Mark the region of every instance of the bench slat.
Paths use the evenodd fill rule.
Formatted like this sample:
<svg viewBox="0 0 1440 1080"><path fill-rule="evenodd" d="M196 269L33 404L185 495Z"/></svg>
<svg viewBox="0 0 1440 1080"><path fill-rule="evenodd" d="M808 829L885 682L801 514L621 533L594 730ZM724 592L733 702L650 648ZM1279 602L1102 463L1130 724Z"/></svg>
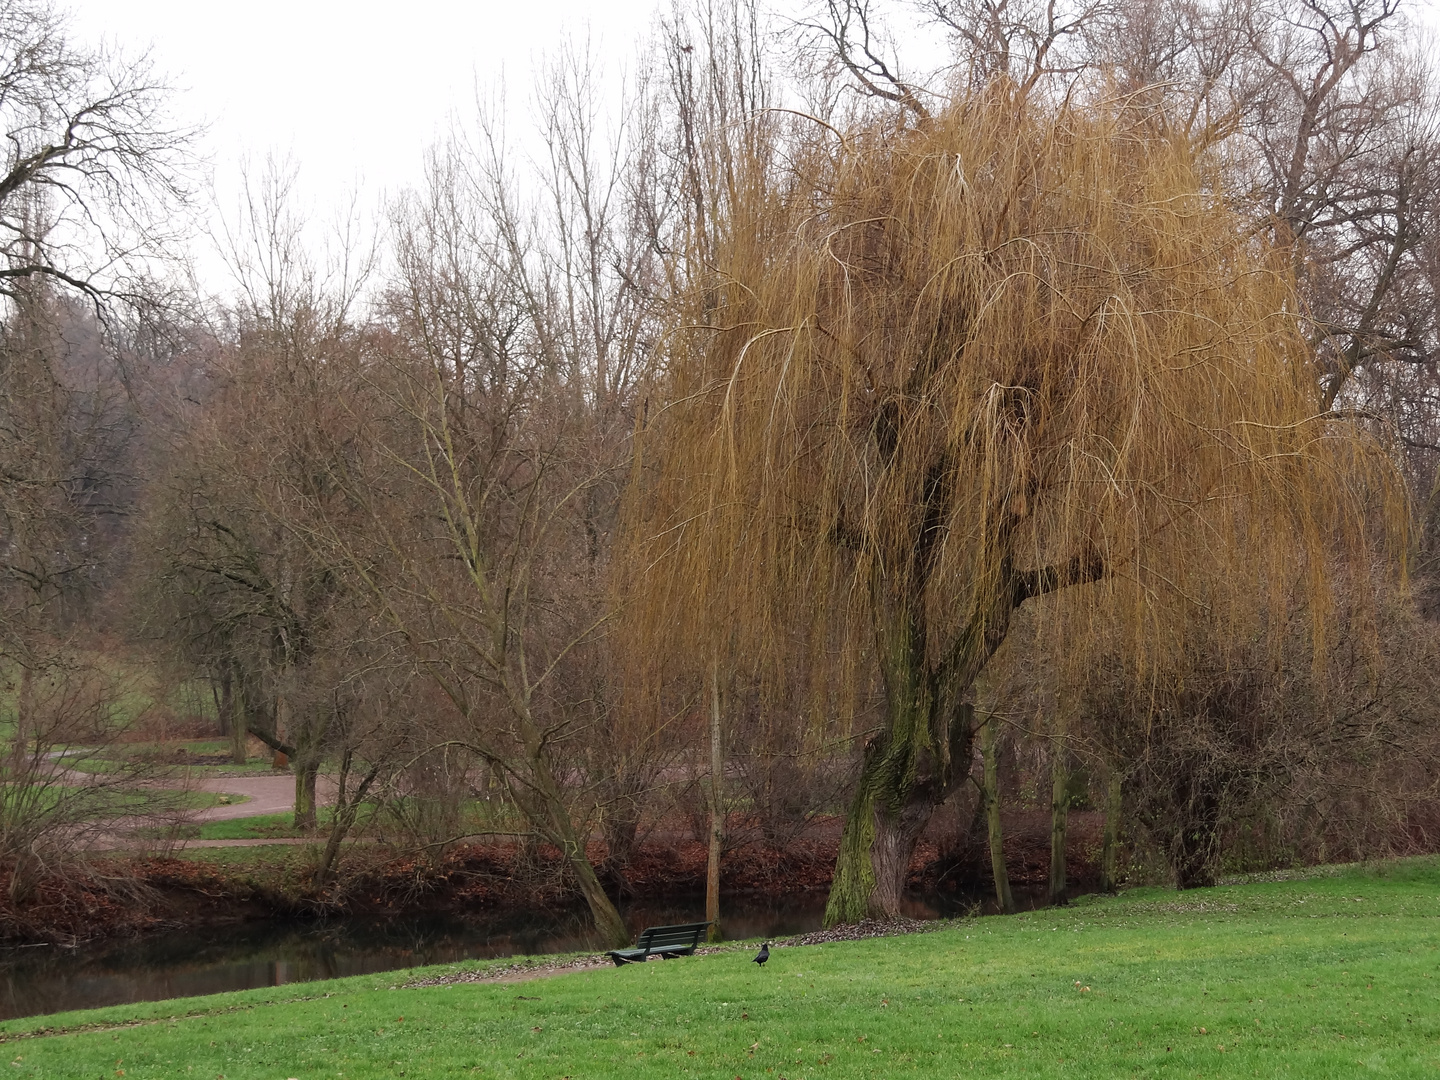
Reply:
<svg viewBox="0 0 1440 1080"><path fill-rule="evenodd" d="M647 928L640 935L636 948L623 950L611 950L607 954L617 966L645 960L650 955L659 955L666 959L693 954L702 936L710 925L709 921Z"/></svg>

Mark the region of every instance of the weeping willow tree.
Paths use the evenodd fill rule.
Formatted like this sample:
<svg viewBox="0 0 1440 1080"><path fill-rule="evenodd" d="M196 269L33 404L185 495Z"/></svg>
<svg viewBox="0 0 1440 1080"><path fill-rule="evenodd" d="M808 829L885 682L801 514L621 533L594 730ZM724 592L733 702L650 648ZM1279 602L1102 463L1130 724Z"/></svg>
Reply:
<svg viewBox="0 0 1440 1080"><path fill-rule="evenodd" d="M1292 583L1298 568L1317 597L1326 590L1323 556L1364 547L1373 481L1386 473L1385 457L1344 417L1322 410L1286 264L1228 210L1214 170L1160 114L1113 102L1055 105L1024 99L1000 85L914 123L867 122L842 131L797 117L789 128L768 117L769 147L736 172L708 274L688 296L671 332L663 402L640 444L648 464L635 516L659 614L641 618L674 639L715 635L713 613L726 612L725 633L763 655L809 617L817 639L851 641L844 664L871 665L883 683L884 713L865 746L827 909L827 924L896 915L914 845L934 810L971 771L973 684L1005 639L1017 608L1062 593L1067 627L1084 629L1087 609L1128 626L1136 664L1167 629L1167 602L1203 579Z"/></svg>

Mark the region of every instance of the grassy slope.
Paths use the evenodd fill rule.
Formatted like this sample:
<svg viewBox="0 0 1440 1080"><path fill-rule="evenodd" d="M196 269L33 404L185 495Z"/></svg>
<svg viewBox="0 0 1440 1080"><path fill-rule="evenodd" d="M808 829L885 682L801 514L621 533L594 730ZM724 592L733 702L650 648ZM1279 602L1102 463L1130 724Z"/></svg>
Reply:
<svg viewBox="0 0 1440 1080"><path fill-rule="evenodd" d="M187 1076L204 1078L421 1077L903 1077L1327 1077L1432 1075L1440 1065L1440 1019L1434 1006L1440 951L1440 864L1427 860L1297 882L1254 884L1183 894L1155 889L1053 912L972 921L932 934L777 951L764 971L749 963L749 950L679 961L590 971L520 984L398 989L401 973L8 1022L0 1026L7 1039L41 1028L141 1024L14 1041L14 1077Z"/></svg>

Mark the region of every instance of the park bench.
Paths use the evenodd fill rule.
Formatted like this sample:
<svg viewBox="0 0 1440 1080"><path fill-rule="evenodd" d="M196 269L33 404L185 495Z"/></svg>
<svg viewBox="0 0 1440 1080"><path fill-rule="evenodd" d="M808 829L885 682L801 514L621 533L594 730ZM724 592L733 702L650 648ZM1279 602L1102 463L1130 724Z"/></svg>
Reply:
<svg viewBox="0 0 1440 1080"><path fill-rule="evenodd" d="M622 950L612 950L607 953L617 967L627 963L642 962L652 955L658 955L665 959L692 954L710 925L709 921L647 928L640 935L635 948Z"/></svg>

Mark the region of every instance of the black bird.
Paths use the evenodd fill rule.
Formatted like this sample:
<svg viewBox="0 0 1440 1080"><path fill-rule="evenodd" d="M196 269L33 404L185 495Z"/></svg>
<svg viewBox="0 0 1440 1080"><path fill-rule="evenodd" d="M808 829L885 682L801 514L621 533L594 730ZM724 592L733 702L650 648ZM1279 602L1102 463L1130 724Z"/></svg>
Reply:
<svg viewBox="0 0 1440 1080"><path fill-rule="evenodd" d="M754 963L763 966L768 960L770 956L770 942L765 942L757 955L753 960Z"/></svg>

